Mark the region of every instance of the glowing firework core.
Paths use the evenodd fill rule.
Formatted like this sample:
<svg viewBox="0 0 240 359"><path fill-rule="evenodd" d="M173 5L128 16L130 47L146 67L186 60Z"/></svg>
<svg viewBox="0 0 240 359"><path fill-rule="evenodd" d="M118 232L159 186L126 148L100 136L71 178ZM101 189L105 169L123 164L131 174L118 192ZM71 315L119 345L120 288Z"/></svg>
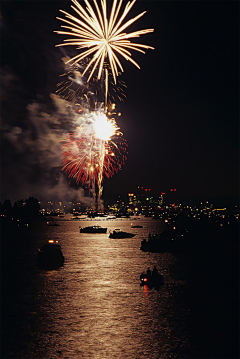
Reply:
<svg viewBox="0 0 240 359"><path fill-rule="evenodd" d="M103 175L109 178L122 167L126 159L127 147L126 142L123 138L114 118L110 119L101 111L91 111L93 112L83 114L78 117L79 125L71 135L63 141L62 150L62 155L63 171L65 171L70 178L75 178L77 184L81 182L84 186L87 182L89 188L94 188L96 181L101 192L102 188L101 184Z"/></svg>
<svg viewBox="0 0 240 359"><path fill-rule="evenodd" d="M119 129L114 119L108 119L105 114L101 113L95 113L93 116L93 120L92 120L94 132L95 137L101 140L106 141L110 141L111 137L115 135Z"/></svg>

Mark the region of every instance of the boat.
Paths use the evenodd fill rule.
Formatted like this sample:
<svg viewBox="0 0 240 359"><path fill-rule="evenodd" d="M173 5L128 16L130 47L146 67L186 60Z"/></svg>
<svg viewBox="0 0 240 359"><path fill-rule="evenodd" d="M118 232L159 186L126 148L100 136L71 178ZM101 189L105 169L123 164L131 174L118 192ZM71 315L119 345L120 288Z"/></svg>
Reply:
<svg viewBox="0 0 240 359"><path fill-rule="evenodd" d="M114 229L116 230L110 231L109 238L115 238L113 239L124 238L131 238L135 236L135 234L131 233L125 232L119 229Z"/></svg>
<svg viewBox="0 0 240 359"><path fill-rule="evenodd" d="M43 268L52 269L56 269L64 265L64 258L59 241L49 240L47 244L45 244L40 248L38 248L38 258L37 256L38 265Z"/></svg>
<svg viewBox="0 0 240 359"><path fill-rule="evenodd" d="M154 235L149 234L148 239L143 239L141 243L140 249L143 251L147 252L160 253L168 253L181 251L184 247L186 238L186 233L181 231L172 230L168 230Z"/></svg>
<svg viewBox="0 0 240 359"><path fill-rule="evenodd" d="M144 226L142 225L131 225L131 228L144 228Z"/></svg>
<svg viewBox="0 0 240 359"><path fill-rule="evenodd" d="M95 225L95 226L81 227L80 228L80 233L105 233L107 232L107 228L102 227L99 225Z"/></svg>
<svg viewBox="0 0 240 359"><path fill-rule="evenodd" d="M150 288L159 288L162 284L163 286L164 281L163 280L163 276L156 271L156 273L154 273L154 269L152 273L150 270L150 273L142 273L140 276L140 281L141 281L140 285L142 286L146 285Z"/></svg>
<svg viewBox="0 0 240 359"><path fill-rule="evenodd" d="M50 226L59 226L59 224L55 222L51 222L47 221L47 225Z"/></svg>
<svg viewBox="0 0 240 359"><path fill-rule="evenodd" d="M74 221L80 221L81 218L77 216L75 217L73 217L69 220Z"/></svg>
<svg viewBox="0 0 240 359"><path fill-rule="evenodd" d="M116 216L112 215L108 215L106 218L106 220L112 220L116 219Z"/></svg>

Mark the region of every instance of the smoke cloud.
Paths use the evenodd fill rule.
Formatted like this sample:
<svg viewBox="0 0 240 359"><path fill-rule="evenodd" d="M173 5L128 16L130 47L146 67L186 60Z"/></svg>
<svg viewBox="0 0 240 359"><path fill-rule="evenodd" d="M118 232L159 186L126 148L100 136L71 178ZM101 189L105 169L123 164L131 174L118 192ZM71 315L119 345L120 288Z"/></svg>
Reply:
<svg viewBox="0 0 240 359"><path fill-rule="evenodd" d="M10 72L4 70L1 77L2 81L1 144L1 202L5 199L10 199L12 203L20 199L25 199L30 196L34 196L41 201L53 200L58 201L76 201L90 205L94 199L85 196L83 189L74 189L69 186L69 181L61 171L61 164L60 151L61 143L72 129L76 122L76 114L68 102L60 98L54 94L50 94L49 105L43 104L39 101L33 101L27 104L21 95L22 86L19 79Z"/></svg>

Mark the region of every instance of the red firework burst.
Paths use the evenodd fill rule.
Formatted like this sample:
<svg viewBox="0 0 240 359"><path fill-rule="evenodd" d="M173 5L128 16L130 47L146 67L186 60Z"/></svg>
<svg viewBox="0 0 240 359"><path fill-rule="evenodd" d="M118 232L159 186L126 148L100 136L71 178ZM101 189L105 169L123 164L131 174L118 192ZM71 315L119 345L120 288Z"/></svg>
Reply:
<svg viewBox="0 0 240 359"><path fill-rule="evenodd" d="M89 188L93 188L95 183L99 181L99 175L108 178L112 177L115 172L116 174L125 162L127 157L127 144L121 133L117 132L110 140L106 141L99 139L94 136L88 135L80 135L76 133L70 133L68 139L63 141L61 150L62 160L62 170L66 173L69 178L73 178L78 185L80 183L84 185L87 184Z"/></svg>

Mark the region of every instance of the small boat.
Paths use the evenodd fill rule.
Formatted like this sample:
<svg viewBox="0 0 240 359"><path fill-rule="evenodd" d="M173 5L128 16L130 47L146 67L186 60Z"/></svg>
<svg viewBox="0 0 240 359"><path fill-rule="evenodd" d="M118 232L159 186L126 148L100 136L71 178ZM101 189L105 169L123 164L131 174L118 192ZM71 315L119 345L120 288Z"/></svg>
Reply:
<svg viewBox="0 0 240 359"><path fill-rule="evenodd" d="M107 228L102 227L99 225L94 225L96 226L92 226L84 227L85 228L80 227L80 233L105 233L107 232Z"/></svg>
<svg viewBox="0 0 240 359"><path fill-rule="evenodd" d="M119 239L117 238L131 238L135 236L135 234L131 233L125 232L119 229L116 229L111 232L110 231L109 238Z"/></svg>
<svg viewBox="0 0 240 359"><path fill-rule="evenodd" d="M156 271L156 273L155 274L153 270L153 272L148 274L149 273L142 273L140 276L140 281L141 281L140 285L142 286L146 285L150 288L159 288L164 283L163 280L163 276Z"/></svg>
<svg viewBox="0 0 240 359"><path fill-rule="evenodd" d="M152 235L149 233L148 239L142 239L140 249L145 252L162 253L166 253L177 252L183 250L186 243L186 232L184 231L168 230L164 231L164 232Z"/></svg>
<svg viewBox="0 0 240 359"><path fill-rule="evenodd" d="M62 266L63 266L64 261L64 257L62 253L61 246L60 247L59 241L49 240L47 244L45 244L40 248L38 248L38 258L37 256L38 265L43 268L48 269L56 269Z"/></svg>
<svg viewBox="0 0 240 359"><path fill-rule="evenodd" d="M112 220L116 219L116 216L112 215L108 215L106 218L106 220Z"/></svg>
<svg viewBox="0 0 240 359"><path fill-rule="evenodd" d="M131 228L144 228L144 226L142 225L131 225Z"/></svg>
<svg viewBox="0 0 240 359"><path fill-rule="evenodd" d="M50 226L59 226L59 224L55 222L51 222L47 221L47 225Z"/></svg>

